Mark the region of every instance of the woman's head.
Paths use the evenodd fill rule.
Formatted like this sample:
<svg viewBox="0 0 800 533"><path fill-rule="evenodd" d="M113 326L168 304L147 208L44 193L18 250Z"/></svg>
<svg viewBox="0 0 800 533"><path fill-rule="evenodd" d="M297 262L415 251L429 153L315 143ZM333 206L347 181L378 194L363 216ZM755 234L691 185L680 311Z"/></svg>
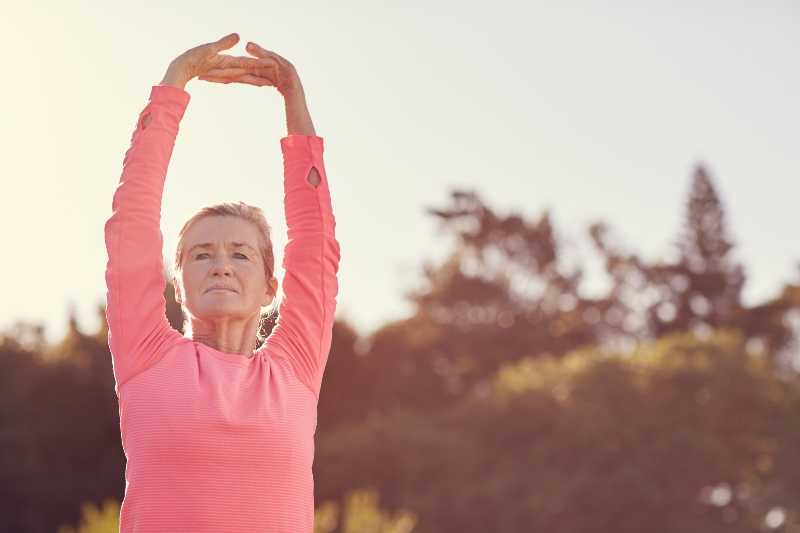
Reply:
<svg viewBox="0 0 800 533"><path fill-rule="evenodd" d="M240 202L218 204L203 208L188 220L180 231L174 264L176 297L189 318L212 320L223 318L248 319L260 316L261 308L270 305L275 297L277 283L273 276L274 268L274 256L269 227L261 209Z"/></svg>

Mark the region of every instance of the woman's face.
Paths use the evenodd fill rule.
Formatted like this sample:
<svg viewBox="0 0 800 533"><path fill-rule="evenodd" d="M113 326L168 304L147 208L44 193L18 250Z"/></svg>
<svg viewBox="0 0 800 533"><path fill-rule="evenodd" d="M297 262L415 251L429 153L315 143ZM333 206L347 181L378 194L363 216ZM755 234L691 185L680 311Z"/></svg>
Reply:
<svg viewBox="0 0 800 533"><path fill-rule="evenodd" d="M260 237L257 227L253 224L234 216L214 216L201 219L193 224L184 235L176 293L176 300L185 307L190 317L201 320L236 319L247 319L260 314L261 308L269 305L273 298L270 292L260 248Z"/></svg>

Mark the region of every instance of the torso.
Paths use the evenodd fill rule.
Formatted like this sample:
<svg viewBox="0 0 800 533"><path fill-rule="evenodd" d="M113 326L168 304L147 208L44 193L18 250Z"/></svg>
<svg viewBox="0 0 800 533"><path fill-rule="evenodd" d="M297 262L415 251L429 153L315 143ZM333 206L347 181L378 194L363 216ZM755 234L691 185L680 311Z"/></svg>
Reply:
<svg viewBox="0 0 800 533"><path fill-rule="evenodd" d="M295 378L289 360L263 349L251 358L218 352L201 344L186 340L178 344L155 366L132 378L120 390L120 410L123 445L128 459L126 496L122 512L126 531L313 531L313 438L316 421L316 400L311 390Z"/></svg>

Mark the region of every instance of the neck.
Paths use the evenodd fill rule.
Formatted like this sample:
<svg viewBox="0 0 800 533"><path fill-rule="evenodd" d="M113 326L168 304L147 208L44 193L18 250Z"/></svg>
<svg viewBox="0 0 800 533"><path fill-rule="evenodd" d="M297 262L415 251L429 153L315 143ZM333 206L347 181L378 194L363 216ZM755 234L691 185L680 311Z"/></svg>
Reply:
<svg viewBox="0 0 800 533"><path fill-rule="evenodd" d="M217 320L206 320L190 318L191 338L195 341L203 344L224 353L242 355L249 358L253 356L253 352L256 346L257 335L261 319L260 314L244 320L238 319L224 318Z"/></svg>

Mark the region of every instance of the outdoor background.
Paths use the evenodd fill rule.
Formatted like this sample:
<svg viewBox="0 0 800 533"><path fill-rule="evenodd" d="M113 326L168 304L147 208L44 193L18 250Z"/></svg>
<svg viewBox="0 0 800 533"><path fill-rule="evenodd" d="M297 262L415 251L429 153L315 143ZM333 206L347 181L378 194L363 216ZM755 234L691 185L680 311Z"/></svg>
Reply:
<svg viewBox="0 0 800 533"><path fill-rule="evenodd" d="M317 130L323 137L342 254L338 319L320 403L315 472L319 532L629 532L800 531L800 288L799 200L800 196L800 5L793 1L663 2L233 2L48 2L6 0L0 7L0 220L3 234L0 358L0 531L99 532L114 521L124 490L124 464L103 311L105 254L102 232L136 116L175 55L236 30L245 44L250 39L289 58L301 74ZM263 207L275 229L278 259L284 242L279 141L284 132L281 100L273 89L193 83L165 189L162 223L169 258L181 223L204 204L240 199ZM171 304L167 312L177 327L180 312Z"/></svg>

